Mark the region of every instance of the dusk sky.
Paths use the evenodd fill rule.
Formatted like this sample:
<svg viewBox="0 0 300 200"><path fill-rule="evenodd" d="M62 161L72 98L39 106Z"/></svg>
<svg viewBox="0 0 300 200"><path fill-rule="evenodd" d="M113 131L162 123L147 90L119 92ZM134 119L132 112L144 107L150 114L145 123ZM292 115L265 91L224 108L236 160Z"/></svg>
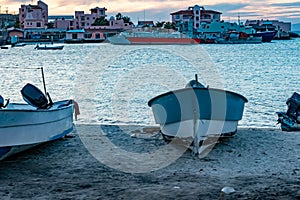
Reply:
<svg viewBox="0 0 300 200"><path fill-rule="evenodd" d="M195 0L188 1L174 0L96 0L74 0L70 1L62 0L43 0L48 5L49 11L49 15L74 15L74 11L77 10L83 11L86 13L90 13L89 9L95 7L103 7L107 8L107 17L114 16L119 12L126 16L130 17L135 24L139 20L166 21L170 21L170 13L173 12L186 9L190 6L198 5L203 6L207 9L222 12L222 19L226 21L237 21L239 15L242 22L248 19L275 19L283 21L292 22L293 24L300 23L300 1L286 0L231 0L229 4L224 1L218 0L203 1ZM37 4L37 1L11 0L0 0L1 13L5 13L6 9L10 13L18 14L18 9L21 4Z"/></svg>

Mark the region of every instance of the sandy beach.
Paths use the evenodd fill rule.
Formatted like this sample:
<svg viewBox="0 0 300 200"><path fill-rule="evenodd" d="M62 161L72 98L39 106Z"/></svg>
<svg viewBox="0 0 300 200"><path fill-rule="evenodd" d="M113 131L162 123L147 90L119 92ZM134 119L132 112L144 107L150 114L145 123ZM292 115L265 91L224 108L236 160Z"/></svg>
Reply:
<svg viewBox="0 0 300 200"><path fill-rule="evenodd" d="M97 125L76 125L76 130L69 136L51 143L44 144L20 154L0 162L0 193L1 199L300 199L300 132L284 132L279 129L239 129L235 136L220 140L209 153L202 159L194 158L190 150L179 144L172 144L165 142L159 133L157 127ZM225 187L231 187L236 191L230 194L225 194L220 191Z"/></svg>

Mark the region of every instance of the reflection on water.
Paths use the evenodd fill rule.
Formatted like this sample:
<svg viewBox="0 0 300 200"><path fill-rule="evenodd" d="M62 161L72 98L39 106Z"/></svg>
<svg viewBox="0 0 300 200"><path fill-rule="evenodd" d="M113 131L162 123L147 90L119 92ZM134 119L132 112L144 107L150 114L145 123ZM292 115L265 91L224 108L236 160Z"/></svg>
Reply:
<svg viewBox="0 0 300 200"><path fill-rule="evenodd" d="M168 91L181 88L198 72L200 81L205 85L218 88L224 88L244 95L250 101L246 104L243 118L239 124L244 127L275 127L277 118L275 111L286 111L285 101L291 94L299 89L300 66L299 62L300 52L300 39L286 41L275 41L271 43L256 44L218 45L206 45L130 46L131 45L121 46L106 44L66 44L64 49L60 51L42 51L34 50L34 45L0 51L1 95L15 102L23 101L19 90L29 81L42 89L42 79L40 71L34 68L44 67L47 89L54 101L67 98L75 98L79 103L81 110L79 122L84 123L99 123L110 124L114 123L147 124L155 124L151 111L147 104L148 100L157 95Z"/></svg>

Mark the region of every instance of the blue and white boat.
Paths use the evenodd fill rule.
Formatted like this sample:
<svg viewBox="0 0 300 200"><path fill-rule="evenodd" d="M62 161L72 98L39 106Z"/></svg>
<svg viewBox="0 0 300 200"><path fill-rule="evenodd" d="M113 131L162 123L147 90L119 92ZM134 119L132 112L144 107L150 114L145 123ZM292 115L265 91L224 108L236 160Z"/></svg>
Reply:
<svg viewBox="0 0 300 200"><path fill-rule="evenodd" d="M155 97L148 102L148 104L152 109L156 123L160 125L161 132L165 138L170 138L174 137L183 138L197 138L197 142L203 141L208 136L221 136L232 135L236 133L239 119L240 121L243 115L244 105L247 101L245 97L239 94L229 91L218 89L204 87L197 79L197 74L196 76L196 80L192 80L185 88L165 93Z"/></svg>
<svg viewBox="0 0 300 200"><path fill-rule="evenodd" d="M12 155L30 148L45 142L52 141L62 137L69 133L73 130L73 116L74 100L65 100L52 103L49 94L49 102L45 96L38 88L28 83L21 91L24 99L28 103L4 103L4 99L0 95L0 160Z"/></svg>

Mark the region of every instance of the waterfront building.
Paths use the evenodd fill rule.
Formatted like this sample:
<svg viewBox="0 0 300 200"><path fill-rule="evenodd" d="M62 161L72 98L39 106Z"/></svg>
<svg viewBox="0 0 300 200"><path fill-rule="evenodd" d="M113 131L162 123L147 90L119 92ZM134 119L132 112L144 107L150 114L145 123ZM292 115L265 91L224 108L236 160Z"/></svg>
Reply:
<svg viewBox="0 0 300 200"><path fill-rule="evenodd" d="M177 11L170 14L172 18L172 22L175 23L178 28L183 32L190 31L193 29L197 29L199 28L201 23L204 22L209 23L215 21L220 21L220 18L222 13L217 11L211 10L205 10L204 6L194 5L196 6L191 6L187 8L189 9Z"/></svg>
<svg viewBox="0 0 300 200"><path fill-rule="evenodd" d="M106 15L105 11L108 9L102 8L97 7L90 9L91 13L89 14L85 14L84 11L75 11L75 18L56 18L54 22L54 28L66 29L66 42L70 43L87 42L103 42L106 38L115 34L123 31L132 29L133 25L130 23L125 23L123 19L116 19L112 17L107 21L107 25L103 25L99 26L94 24L97 19L101 19L106 20Z"/></svg>
<svg viewBox="0 0 300 200"><path fill-rule="evenodd" d="M47 28L48 24L48 5L45 3L39 0L38 0L37 5L33 5L29 4L29 5L22 4L20 8L19 9L19 15L20 27L23 29L43 29Z"/></svg>
<svg viewBox="0 0 300 200"><path fill-rule="evenodd" d="M103 8L96 7L91 9L89 14L85 14L84 11L75 11L75 18L66 17L56 18L54 22L54 27L57 28L65 28L69 30L78 30L88 28L93 25L93 23L97 20L95 19L104 18L107 16L105 12L107 10L104 6Z"/></svg>

